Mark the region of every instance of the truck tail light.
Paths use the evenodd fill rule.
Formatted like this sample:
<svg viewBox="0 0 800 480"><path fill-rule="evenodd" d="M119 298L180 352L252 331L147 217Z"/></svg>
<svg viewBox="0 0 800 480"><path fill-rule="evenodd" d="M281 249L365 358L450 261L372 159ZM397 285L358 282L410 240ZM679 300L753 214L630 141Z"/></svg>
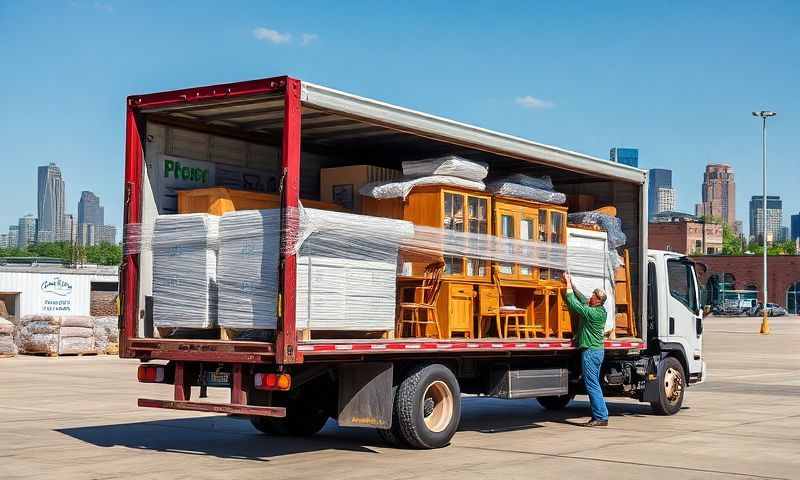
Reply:
<svg viewBox="0 0 800 480"><path fill-rule="evenodd" d="M138 381L142 383L163 383L165 380L165 367L162 365L140 365L137 373Z"/></svg>
<svg viewBox="0 0 800 480"><path fill-rule="evenodd" d="M254 377L255 388L262 390L276 390L285 391L291 389L291 376L288 374L262 373L257 373Z"/></svg>

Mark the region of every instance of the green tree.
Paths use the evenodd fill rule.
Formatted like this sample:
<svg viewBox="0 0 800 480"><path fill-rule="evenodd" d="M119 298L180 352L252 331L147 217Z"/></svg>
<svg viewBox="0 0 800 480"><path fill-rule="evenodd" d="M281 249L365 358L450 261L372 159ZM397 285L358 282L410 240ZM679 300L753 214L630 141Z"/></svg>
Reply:
<svg viewBox="0 0 800 480"><path fill-rule="evenodd" d="M742 255L742 243L739 236L734 233L729 225L723 223L723 244L722 251L723 255Z"/></svg>
<svg viewBox="0 0 800 480"><path fill-rule="evenodd" d="M66 262L89 263L101 265L120 265L122 258L122 249L120 245L104 243L94 246L84 247L63 242L49 242L31 245L24 249L16 248L6 248L0 249L0 257L43 257L58 258Z"/></svg>

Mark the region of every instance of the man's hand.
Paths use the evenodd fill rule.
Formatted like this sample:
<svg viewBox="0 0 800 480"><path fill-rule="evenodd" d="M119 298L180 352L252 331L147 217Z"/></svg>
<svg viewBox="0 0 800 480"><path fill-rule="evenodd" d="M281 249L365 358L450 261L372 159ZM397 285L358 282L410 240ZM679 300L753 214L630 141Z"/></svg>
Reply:
<svg viewBox="0 0 800 480"><path fill-rule="evenodd" d="M570 272L564 272L563 277L564 281L565 279L567 289L572 289L571 276L569 273Z"/></svg>

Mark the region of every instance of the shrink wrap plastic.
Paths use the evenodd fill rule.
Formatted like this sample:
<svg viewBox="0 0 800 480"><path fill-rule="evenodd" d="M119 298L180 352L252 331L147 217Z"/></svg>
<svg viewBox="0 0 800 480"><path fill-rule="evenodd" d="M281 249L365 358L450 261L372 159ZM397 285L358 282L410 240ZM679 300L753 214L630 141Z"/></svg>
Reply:
<svg viewBox="0 0 800 480"><path fill-rule="evenodd" d="M94 328L95 348L98 353L106 353L110 345L117 344L119 340L118 317L114 316L108 316L104 317L94 317Z"/></svg>
<svg viewBox="0 0 800 480"><path fill-rule="evenodd" d="M566 201L566 197L563 193L554 191L552 182L550 177L546 176L539 178L521 174L516 174L490 182L487 186L487 190L493 193L500 195L545 203L556 204L564 204Z"/></svg>
<svg viewBox="0 0 800 480"><path fill-rule="evenodd" d="M155 327L176 327L211 328L216 326L217 298L217 260L219 217L206 214L161 215L156 219L152 239L153 263L153 317Z"/></svg>
<svg viewBox="0 0 800 480"><path fill-rule="evenodd" d="M375 182L370 183L363 186L359 189L359 194L378 199L401 198L404 200L415 186L440 185L463 188L478 191L484 191L486 187L482 181L478 181L461 178L453 176L439 175L411 178L405 178L394 180Z"/></svg>
<svg viewBox="0 0 800 480"><path fill-rule="evenodd" d="M25 353L43 353L52 354L58 352L59 342L59 333L61 318L49 315L28 315L21 319L17 338L19 350Z"/></svg>
<svg viewBox="0 0 800 480"><path fill-rule="evenodd" d="M609 253L607 243L607 233L574 228L568 228L567 239L567 248L568 270L572 277L573 286L588 298L596 287L605 290L607 297L604 305L607 315L604 332L609 333L614 330L616 309L614 282L614 268L612 262L612 257ZM598 261L589 263L581 260L590 256Z"/></svg>
<svg viewBox="0 0 800 480"><path fill-rule="evenodd" d="M405 221L299 207L287 211L285 221L281 222L279 209L228 212L222 217L219 225L217 275L219 289L218 322L222 327L248 329L275 329L276 321L280 253L297 254L297 327L327 330L380 330L394 328L397 264L409 258L439 260L444 256L466 257L478 260L528 265L564 271L568 266L602 274L606 256L598 256L595 248L574 247L568 250L566 245L527 240L508 239L492 235L461 232L434 227L417 226ZM135 225L127 225L124 247L126 253L137 253L147 248L161 249L201 241L203 248L210 246L204 229L187 229L153 241ZM167 303L165 307L175 322L192 322L185 304ZM180 293L188 299L205 295L207 283L194 280ZM286 225L284 243L280 246L282 225ZM174 268L191 268L185 263L179 263Z"/></svg>
<svg viewBox="0 0 800 480"><path fill-rule="evenodd" d="M489 168L487 162L469 160L453 155L448 156L412 161L406 161L402 162L403 176L408 177L447 176L460 178L479 182L486 178L488 174Z"/></svg>
<svg viewBox="0 0 800 480"><path fill-rule="evenodd" d="M617 252L617 248L626 244L627 239L622 229L622 223L620 218L612 216L595 211L581 212L568 214L568 224L598 225L607 234L608 248L610 260L612 267L616 268L620 266L624 263L621 257Z"/></svg>

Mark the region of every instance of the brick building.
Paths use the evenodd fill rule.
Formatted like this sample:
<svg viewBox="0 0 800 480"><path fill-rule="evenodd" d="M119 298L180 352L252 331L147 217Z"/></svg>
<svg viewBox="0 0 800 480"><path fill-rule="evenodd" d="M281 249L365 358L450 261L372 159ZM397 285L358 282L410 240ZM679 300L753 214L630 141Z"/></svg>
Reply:
<svg viewBox="0 0 800 480"><path fill-rule="evenodd" d="M664 212L653 216L648 226L648 246L652 249L664 250L687 254L717 254L721 252L723 237L721 224L705 223L695 216L676 212Z"/></svg>
<svg viewBox="0 0 800 480"><path fill-rule="evenodd" d="M731 166L726 164L710 164L706 166L701 190L702 202L696 205L696 215L717 218L726 224L733 225L735 221L735 174Z"/></svg>
<svg viewBox="0 0 800 480"><path fill-rule="evenodd" d="M732 288L741 290L753 288L759 291L759 301L761 301L761 295L763 279L763 257L759 255L746 255L744 256L696 256L691 258L695 261L704 264L708 269L704 272L702 268L698 269L699 281L702 286L707 286L710 279L714 276L718 279L727 278L733 282ZM769 302L778 304L787 308L790 313L800 313L800 255L768 256L768 298Z"/></svg>

